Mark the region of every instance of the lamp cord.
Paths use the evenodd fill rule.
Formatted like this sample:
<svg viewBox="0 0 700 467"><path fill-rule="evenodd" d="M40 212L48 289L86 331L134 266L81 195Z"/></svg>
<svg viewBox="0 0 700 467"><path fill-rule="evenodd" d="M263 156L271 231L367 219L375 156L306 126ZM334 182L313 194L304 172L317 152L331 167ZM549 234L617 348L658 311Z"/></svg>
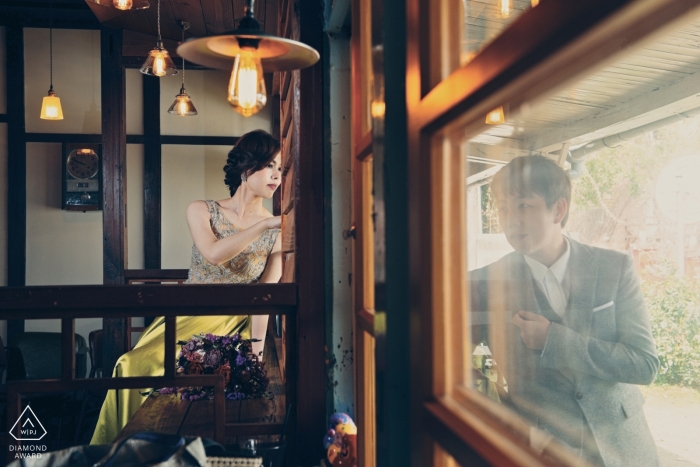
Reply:
<svg viewBox="0 0 700 467"><path fill-rule="evenodd" d="M52 5L53 1L51 1L50 4L50 91L53 90L52 81Z"/></svg>
<svg viewBox="0 0 700 467"><path fill-rule="evenodd" d="M185 76L185 59L186 58L182 57L182 87L184 90ZM185 35L185 28L183 24L182 31L182 42L184 45Z"/></svg>
<svg viewBox="0 0 700 467"><path fill-rule="evenodd" d="M157 11L157 16L158 36L158 40L160 43L161 39L161 33L160 20L161 16L160 10L161 2L162 1L158 0Z"/></svg>

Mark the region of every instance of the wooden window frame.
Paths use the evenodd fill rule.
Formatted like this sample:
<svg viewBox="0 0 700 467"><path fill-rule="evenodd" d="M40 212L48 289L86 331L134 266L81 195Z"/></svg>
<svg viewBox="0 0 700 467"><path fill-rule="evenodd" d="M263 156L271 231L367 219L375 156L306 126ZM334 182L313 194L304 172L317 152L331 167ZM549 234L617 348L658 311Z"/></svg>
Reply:
<svg viewBox="0 0 700 467"><path fill-rule="evenodd" d="M533 451L524 439L518 437L521 421L508 417L503 408L468 388L465 368L469 359L466 316L467 291L466 286L466 160L453 148L445 147L451 133L459 128L460 135L475 134L484 129L484 116L499 105L516 108L564 85L586 71L602 65L615 54L657 34L700 5L699 1L653 0L542 0L538 6L522 15L468 64L458 68L434 87L425 80L436 77L430 67L443 52L446 30L426 25L424 19L434 5L429 0L408 0L406 13L407 39L406 84L409 207L409 281L412 324L411 341L411 418L414 422L411 459L414 465L450 464L450 460L433 447L435 442L461 464L479 461L501 466L543 466L566 465L572 460L567 453L554 447L542 456ZM451 0L441 0L441 5L449 5Z"/></svg>

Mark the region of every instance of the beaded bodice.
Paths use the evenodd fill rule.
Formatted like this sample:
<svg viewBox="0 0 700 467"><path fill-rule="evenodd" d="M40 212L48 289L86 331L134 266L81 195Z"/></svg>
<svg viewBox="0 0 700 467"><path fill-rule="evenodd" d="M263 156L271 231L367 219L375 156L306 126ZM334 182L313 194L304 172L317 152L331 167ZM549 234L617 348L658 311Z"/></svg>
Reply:
<svg viewBox="0 0 700 467"><path fill-rule="evenodd" d="M231 284L244 284L257 282L262 274L266 265L268 257L274 245L280 229L268 229L252 242L240 253L230 260L218 266L207 261L193 244L191 263L186 283ZM206 200L210 216L210 226L217 239L225 238L242 230L231 223L225 216L216 201Z"/></svg>

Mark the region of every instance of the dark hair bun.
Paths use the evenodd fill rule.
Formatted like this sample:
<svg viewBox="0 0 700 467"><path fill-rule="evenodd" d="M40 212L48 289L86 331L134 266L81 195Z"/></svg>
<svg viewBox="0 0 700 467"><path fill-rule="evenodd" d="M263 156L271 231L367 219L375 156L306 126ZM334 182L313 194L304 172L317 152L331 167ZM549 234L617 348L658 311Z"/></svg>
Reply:
<svg viewBox="0 0 700 467"><path fill-rule="evenodd" d="M280 150L280 142L270 134L262 130L254 130L242 136L228 155L227 162L224 168L225 176L224 180L229 189L232 197L241 184L241 175L245 174L246 177L260 170L269 164Z"/></svg>

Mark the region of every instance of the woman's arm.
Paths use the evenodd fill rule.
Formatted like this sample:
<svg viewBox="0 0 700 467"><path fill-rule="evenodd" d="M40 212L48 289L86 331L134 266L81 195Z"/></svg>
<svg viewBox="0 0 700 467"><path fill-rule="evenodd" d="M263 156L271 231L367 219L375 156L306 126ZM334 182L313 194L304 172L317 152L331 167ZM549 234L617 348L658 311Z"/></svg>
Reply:
<svg viewBox="0 0 700 467"><path fill-rule="evenodd" d="M217 239L210 227L210 215L206 203L202 201L195 201L188 206L187 213L188 226L196 248L209 263L219 265L235 257L266 230L279 227L281 222L279 216L264 219L248 228L225 238Z"/></svg>
<svg viewBox="0 0 700 467"><path fill-rule="evenodd" d="M277 236L275 243L267 260L267 263L265 269L258 282L261 283L278 283L282 274L282 236L281 231Z"/></svg>
<svg viewBox="0 0 700 467"><path fill-rule="evenodd" d="M282 235L280 231L278 235L270 255L269 255L265 269L258 283L276 283L280 281L282 270ZM259 354L264 350L264 343L268 322L269 315L253 315L251 322L251 337L261 341L252 343L252 353Z"/></svg>

